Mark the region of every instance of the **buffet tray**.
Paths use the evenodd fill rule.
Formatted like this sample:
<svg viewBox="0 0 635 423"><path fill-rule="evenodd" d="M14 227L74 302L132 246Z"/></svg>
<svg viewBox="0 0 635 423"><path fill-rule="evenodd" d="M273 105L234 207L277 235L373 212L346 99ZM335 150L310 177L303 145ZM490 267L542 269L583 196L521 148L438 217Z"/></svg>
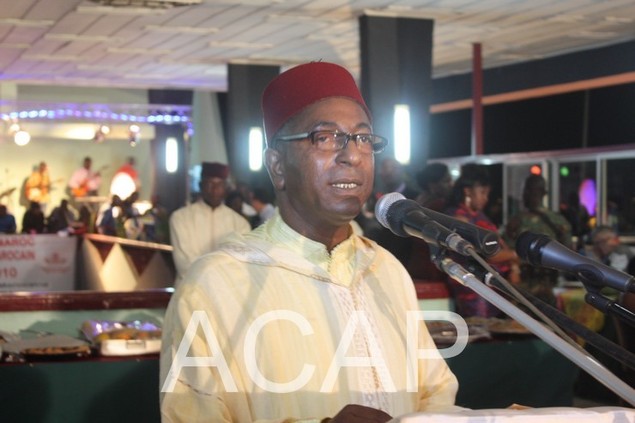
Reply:
<svg viewBox="0 0 635 423"><path fill-rule="evenodd" d="M55 360L86 357L91 354L90 345L85 341L65 335L57 335L51 334L28 338L22 338L9 341L2 344L3 354L18 359L22 358L28 361L33 360Z"/></svg>
<svg viewBox="0 0 635 423"><path fill-rule="evenodd" d="M86 338L97 352L104 356L127 356L149 354L154 354L160 352L161 346L161 330L158 325L148 322L133 321L129 322L98 320L89 320L82 323L82 332Z"/></svg>
<svg viewBox="0 0 635 423"><path fill-rule="evenodd" d="M97 347L99 353L104 356L123 356L151 354L160 352L161 346L161 339L135 340L136 339L128 340L118 340L114 339L110 340L102 341Z"/></svg>

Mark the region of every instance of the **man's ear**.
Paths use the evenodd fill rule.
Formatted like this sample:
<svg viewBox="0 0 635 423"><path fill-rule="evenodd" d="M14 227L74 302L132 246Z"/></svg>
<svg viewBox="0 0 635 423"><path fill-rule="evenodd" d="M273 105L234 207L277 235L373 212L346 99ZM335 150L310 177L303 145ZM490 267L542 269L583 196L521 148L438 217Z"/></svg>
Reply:
<svg viewBox="0 0 635 423"><path fill-rule="evenodd" d="M285 171L282 154L279 150L268 148L265 151L265 165L268 172L273 185L276 191L283 191L285 187Z"/></svg>

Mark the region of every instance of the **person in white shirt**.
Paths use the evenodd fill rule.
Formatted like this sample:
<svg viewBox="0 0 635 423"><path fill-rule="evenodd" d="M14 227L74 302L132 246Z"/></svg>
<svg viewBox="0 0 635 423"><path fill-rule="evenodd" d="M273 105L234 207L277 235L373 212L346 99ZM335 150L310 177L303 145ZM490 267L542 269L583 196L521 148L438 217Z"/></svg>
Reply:
<svg viewBox="0 0 635 423"><path fill-rule="evenodd" d="M412 279L393 255L373 241L355 234L350 222L358 215L373 189L375 155L383 151L387 140L373 133L370 114L350 72L338 65L320 61L294 67L275 78L264 91L262 103L267 141L265 163L276 193L277 209L273 217L249 233L232 237L214 252L197 260L175 291L164 318L161 360L161 414L163 422L318 423L384 423L394 417L417 411L452 410L458 383L434 343L423 322L410 323L420 312ZM409 345L417 349L415 360L408 360ZM417 354L425 349L425 358Z"/></svg>
<svg viewBox="0 0 635 423"><path fill-rule="evenodd" d="M173 257L177 272L177 283L181 280L193 261L199 257L216 249L227 236L234 233L245 233L251 230L250 223L242 216L224 204L224 200L227 190L227 179L229 175L229 169L227 165L214 162L204 162L202 165L200 187L200 198L194 203L178 209L170 217L170 241L173 248Z"/></svg>
<svg viewBox="0 0 635 423"><path fill-rule="evenodd" d="M89 157L85 157L83 163L82 167L78 168L72 175L68 183L69 188L73 197L96 196L101 185L102 180L100 171L92 171L92 159Z"/></svg>

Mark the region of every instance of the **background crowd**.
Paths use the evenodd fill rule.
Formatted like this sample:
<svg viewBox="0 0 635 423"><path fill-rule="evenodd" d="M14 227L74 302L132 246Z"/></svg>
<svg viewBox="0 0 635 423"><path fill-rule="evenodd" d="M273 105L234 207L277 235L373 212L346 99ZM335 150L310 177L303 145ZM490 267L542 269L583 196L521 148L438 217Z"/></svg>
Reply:
<svg viewBox="0 0 635 423"><path fill-rule="evenodd" d="M530 174L524 180L520 210L508 218L505 225L499 223L490 206L492 180L485 165L469 163L462 166L458 177L453 177L445 163L430 163L411 175L396 159L386 157L378 160L376 181L373 194L353 223L355 231L375 241L391 252L406 268L415 282L445 282L451 292L458 310L462 315L499 316L500 312L463 286L449 280L430 260L429 246L421 239L399 237L380 225L374 217L374 206L384 193L398 192L428 208L498 233L503 241L501 251L489 260L505 278L551 304L555 304L553 289L561 276L557 271L529 265L520 261L514 250L516 240L523 231L544 234L570 248L626 272L635 268L635 249L621 243L615 228L606 226L594 227L590 214L575 195L562 204L558 213L546 207L548 194L546 179L540 175ZM212 250L230 233L243 233L259 226L275 214L276 206L270 187L253 187L244 182L233 180L229 166L219 163L203 163L198 191L193 193L191 204L171 213L161 204L160 195L153 195L149 201L140 201L134 159L128 159L116 174L127 174L135 184L129 188L124 198L112 193L106 201L96 206L81 200L82 195L96 195L102 183L100 172L92 170L92 158L86 157L67 183L68 196L51 209L49 191L59 180L51 181L45 161L35 165L23 191L29 205L21 222L17 222L5 205L0 204L0 233L10 234L17 233L95 233L142 241L170 244L174 247L177 266L182 272L195 258ZM184 220L177 217L186 214L187 209L190 213ZM206 217L197 222L198 215Z"/></svg>

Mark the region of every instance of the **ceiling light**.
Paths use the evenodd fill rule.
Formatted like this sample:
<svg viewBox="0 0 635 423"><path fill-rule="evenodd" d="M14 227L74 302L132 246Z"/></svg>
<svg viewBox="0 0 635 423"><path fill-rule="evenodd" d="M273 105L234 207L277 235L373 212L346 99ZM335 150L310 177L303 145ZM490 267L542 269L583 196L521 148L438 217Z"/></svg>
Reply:
<svg viewBox="0 0 635 423"><path fill-rule="evenodd" d="M147 31L166 33L191 34L201 35L218 33L219 29L214 27L199 27L177 26L146 25L144 28Z"/></svg>
<svg viewBox="0 0 635 423"><path fill-rule="evenodd" d="M113 37L109 36L93 35L88 35L64 33L51 33L44 35L44 39L50 40L67 41L95 42L119 42L123 40L122 38Z"/></svg>
<svg viewBox="0 0 635 423"><path fill-rule="evenodd" d="M0 48L13 49L27 49L31 47L31 45L27 43L0 43Z"/></svg>
<svg viewBox="0 0 635 423"><path fill-rule="evenodd" d="M80 14L94 14L117 15L156 15L164 14L167 9L151 9L139 7L128 7L96 6L86 6L80 5L74 10Z"/></svg>
<svg viewBox="0 0 635 423"><path fill-rule="evenodd" d="M139 143L140 139L140 129L139 125L133 124L131 124L128 129L128 137L129 143L131 147L134 147Z"/></svg>
<svg viewBox="0 0 635 423"><path fill-rule="evenodd" d="M60 55L38 54L26 54L22 56L25 59L30 60L49 61L54 62L58 61L67 62L73 62L84 61L88 59L75 55Z"/></svg>
<svg viewBox="0 0 635 423"><path fill-rule="evenodd" d="M210 47L226 48L245 49L259 49L257 50L271 48L275 45L269 43L255 43L251 42L231 41L212 41L207 45Z"/></svg>
<svg viewBox="0 0 635 423"><path fill-rule="evenodd" d="M27 19L7 18L0 18L0 25L10 25L18 27L48 27L53 25L56 22L52 20L31 20Z"/></svg>
<svg viewBox="0 0 635 423"><path fill-rule="evenodd" d="M156 49L134 48L119 48L113 47L107 49L107 53L118 53L140 55L161 55L168 54L173 51L169 49Z"/></svg>
<svg viewBox="0 0 635 423"><path fill-rule="evenodd" d="M577 31L569 34L569 37L574 38L578 38L596 40L600 40L613 38L617 34L613 32L604 32L596 31L598 32L590 31L582 31Z"/></svg>
<svg viewBox="0 0 635 423"><path fill-rule="evenodd" d="M633 19L628 17L608 16L606 16L605 19L607 22L619 24L625 23L629 23L633 22Z"/></svg>
<svg viewBox="0 0 635 423"><path fill-rule="evenodd" d="M136 8L163 9L168 9L173 7L188 6L199 4L203 1L201 0L91 0L91 2L104 6L111 6L117 8L133 7Z"/></svg>
<svg viewBox="0 0 635 423"><path fill-rule="evenodd" d="M131 73L129 74L125 74L121 76L122 78L129 79L148 79L146 80L155 79L160 79L169 78L170 74L165 73L161 74L151 74L135 73Z"/></svg>
<svg viewBox="0 0 635 423"><path fill-rule="evenodd" d="M335 18L329 18L309 16L302 14L285 13L287 14L271 14L267 16L267 20L271 21L275 21L277 23L300 23L303 25L318 25L323 26L326 24L339 24L341 19Z"/></svg>

